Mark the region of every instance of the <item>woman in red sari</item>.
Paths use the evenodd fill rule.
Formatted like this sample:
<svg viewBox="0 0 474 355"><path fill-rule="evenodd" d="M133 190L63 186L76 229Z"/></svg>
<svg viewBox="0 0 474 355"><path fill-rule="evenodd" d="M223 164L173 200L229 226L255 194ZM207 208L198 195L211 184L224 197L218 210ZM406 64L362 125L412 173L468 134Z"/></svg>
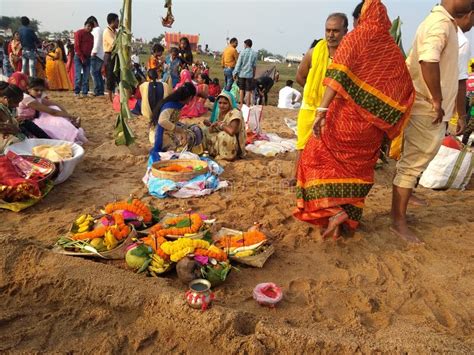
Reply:
<svg viewBox="0 0 474 355"><path fill-rule="evenodd" d="M303 221L325 228L323 239L330 236L337 238L340 234L340 228L343 224L353 230L357 227L361 218L365 199L374 183L374 170L384 134L391 138L397 136L409 116L409 112L414 100L414 88L402 54L389 32L391 26L385 6L378 0L366 0L362 12L357 28L346 36L341 43L332 62L327 71L325 82L327 89L317 114L314 133L303 152L298 168L297 180L297 208L293 216Z"/></svg>

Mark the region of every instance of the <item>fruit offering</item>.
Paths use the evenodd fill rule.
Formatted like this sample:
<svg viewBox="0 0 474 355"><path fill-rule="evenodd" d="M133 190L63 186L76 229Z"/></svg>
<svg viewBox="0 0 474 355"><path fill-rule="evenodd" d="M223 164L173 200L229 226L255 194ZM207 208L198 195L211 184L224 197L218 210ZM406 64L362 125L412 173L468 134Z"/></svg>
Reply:
<svg viewBox="0 0 474 355"><path fill-rule="evenodd" d="M150 229L150 236L160 237L173 236L185 236L192 235L198 233L203 225L203 221L199 214L193 213L195 214L186 214L175 217L165 218L161 223L157 224Z"/></svg>
<svg viewBox="0 0 474 355"><path fill-rule="evenodd" d="M148 207L142 202L138 199L134 199L130 202L126 201L121 201L109 204L105 206L105 211L108 215L118 211L127 211L132 213L142 219L145 224L152 222L153 217L152 212L149 207Z"/></svg>
<svg viewBox="0 0 474 355"><path fill-rule="evenodd" d="M82 233L86 232L90 230L94 223L94 218L89 214L83 214L75 220L73 224L72 231L75 233Z"/></svg>
<svg viewBox="0 0 474 355"><path fill-rule="evenodd" d="M253 230L251 231L245 232L240 235L226 236L223 237L216 242L217 246L232 251L238 248L247 247L259 246L260 245L267 240L266 236L261 232L257 230Z"/></svg>

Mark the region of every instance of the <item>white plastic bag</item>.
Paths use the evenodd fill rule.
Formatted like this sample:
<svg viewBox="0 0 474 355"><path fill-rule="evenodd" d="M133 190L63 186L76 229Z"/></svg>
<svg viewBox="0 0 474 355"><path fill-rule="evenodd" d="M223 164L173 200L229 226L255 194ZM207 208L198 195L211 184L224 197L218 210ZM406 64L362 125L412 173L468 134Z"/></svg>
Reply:
<svg viewBox="0 0 474 355"><path fill-rule="evenodd" d="M243 105L241 109L242 114L246 125L247 132L252 132L256 134L262 134L261 124L261 120L263 111L263 106L260 105L248 107L247 105Z"/></svg>
<svg viewBox="0 0 474 355"><path fill-rule="evenodd" d="M430 163L420 179L420 184L426 188L439 189L464 189L469 183L472 176L474 165L474 160L472 152L469 151L467 147L462 150L453 149L442 145L434 159Z"/></svg>

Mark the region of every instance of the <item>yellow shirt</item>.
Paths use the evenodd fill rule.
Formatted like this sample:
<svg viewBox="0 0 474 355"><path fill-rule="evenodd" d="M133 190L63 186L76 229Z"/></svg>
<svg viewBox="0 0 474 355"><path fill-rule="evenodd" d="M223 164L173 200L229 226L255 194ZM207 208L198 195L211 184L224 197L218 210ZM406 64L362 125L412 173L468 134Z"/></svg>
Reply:
<svg viewBox="0 0 474 355"><path fill-rule="evenodd" d="M432 96L423 78L421 70L420 62L439 63L440 67L442 97L443 99L442 106L445 112L444 121L449 121L455 111L455 106L458 87L458 55L459 51L457 30L457 26L454 19L443 6L435 6L430 14L422 23L418 28L411 52L410 52L406 62L411 75L416 92L416 97L412 112L413 115L425 116L436 118L436 115L432 105Z"/></svg>
<svg viewBox="0 0 474 355"><path fill-rule="evenodd" d="M232 46L230 45L224 49L222 56L222 66L226 68L235 68L237 61L238 57L238 53L236 49Z"/></svg>
<svg viewBox="0 0 474 355"><path fill-rule="evenodd" d="M104 31L103 34L103 48L104 52L112 52L113 46L116 36L116 32L113 30L108 26Z"/></svg>

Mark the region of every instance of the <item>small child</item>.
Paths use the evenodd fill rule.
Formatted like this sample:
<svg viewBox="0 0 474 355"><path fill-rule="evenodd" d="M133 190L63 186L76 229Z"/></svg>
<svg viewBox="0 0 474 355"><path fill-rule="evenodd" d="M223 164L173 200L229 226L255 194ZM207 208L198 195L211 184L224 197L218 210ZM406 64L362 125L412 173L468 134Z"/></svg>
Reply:
<svg viewBox="0 0 474 355"><path fill-rule="evenodd" d="M152 48L152 54L150 57L148 61L148 70L152 69L157 71L158 77L159 78L161 78L163 74L163 69L164 61L165 61L163 57L164 48L162 45L158 44L154 44Z"/></svg>
<svg viewBox="0 0 474 355"><path fill-rule="evenodd" d="M83 129L79 128L80 124L80 119L68 113L61 105L50 100L45 97L46 85L44 80L39 78L31 78L28 85L28 90L18 108L18 116L19 120L31 120L51 138L82 144L87 142Z"/></svg>
<svg viewBox="0 0 474 355"><path fill-rule="evenodd" d="M170 54L167 58L165 62L165 73L163 77L163 82L167 82L174 89L177 84L178 84L180 80L180 76L179 72L181 61L178 56L179 52L177 48L174 47L170 49Z"/></svg>
<svg viewBox="0 0 474 355"><path fill-rule="evenodd" d="M216 97L221 93L221 87L218 78L214 78L212 82L209 85L208 94L209 92L209 100L212 102L214 102Z"/></svg>

